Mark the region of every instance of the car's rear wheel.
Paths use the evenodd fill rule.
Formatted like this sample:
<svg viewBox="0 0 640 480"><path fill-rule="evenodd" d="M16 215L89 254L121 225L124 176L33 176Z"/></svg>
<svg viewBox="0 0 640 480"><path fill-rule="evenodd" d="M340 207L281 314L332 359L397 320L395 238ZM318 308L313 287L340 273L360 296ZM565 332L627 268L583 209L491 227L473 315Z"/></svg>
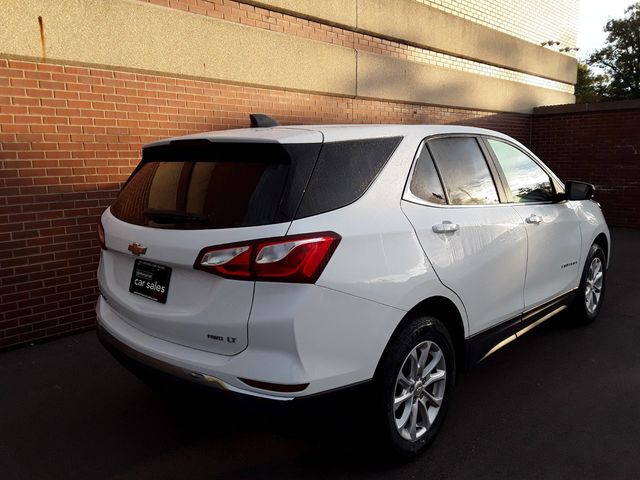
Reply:
<svg viewBox="0 0 640 480"><path fill-rule="evenodd" d="M415 454L423 449L432 441L441 425L450 403L455 376L455 357L451 339L444 325L434 317L419 317L407 325L395 338L389 346L380 366L376 380L376 392L380 406L379 411L383 417L383 431L384 437L396 452L404 456Z"/></svg>
<svg viewBox="0 0 640 480"><path fill-rule="evenodd" d="M571 310L571 318L576 324L583 325L591 323L598 315L602 306L605 288L606 272L606 260L605 253L599 245L595 244L591 247L585 263L580 285L576 297L573 302Z"/></svg>

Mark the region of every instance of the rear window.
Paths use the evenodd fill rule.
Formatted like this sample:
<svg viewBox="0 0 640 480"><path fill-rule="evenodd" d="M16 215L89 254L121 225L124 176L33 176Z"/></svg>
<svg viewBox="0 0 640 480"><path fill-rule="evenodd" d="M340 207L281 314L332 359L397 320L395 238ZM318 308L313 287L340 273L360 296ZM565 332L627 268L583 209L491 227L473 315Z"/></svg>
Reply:
<svg viewBox="0 0 640 480"><path fill-rule="evenodd" d="M348 141L324 143L296 218L302 218L341 208L355 201L362 196L385 165L403 137L387 137Z"/></svg>
<svg viewBox="0 0 640 480"><path fill-rule="evenodd" d="M143 153L142 161L123 188L111 209L114 216L128 223L159 228L180 229L205 229L253 226L290 221L299 205L320 149L320 144L238 143L215 143L204 140L190 141L175 141L168 145L146 148Z"/></svg>
<svg viewBox="0 0 640 480"><path fill-rule="evenodd" d="M177 229L208 229L253 226L284 222L325 212L345 206L357 200L370 186L403 137L390 137L319 144L243 143L236 142L221 143L204 140L183 140L144 149L142 161L123 188L111 209L114 216L128 223L158 228Z"/></svg>

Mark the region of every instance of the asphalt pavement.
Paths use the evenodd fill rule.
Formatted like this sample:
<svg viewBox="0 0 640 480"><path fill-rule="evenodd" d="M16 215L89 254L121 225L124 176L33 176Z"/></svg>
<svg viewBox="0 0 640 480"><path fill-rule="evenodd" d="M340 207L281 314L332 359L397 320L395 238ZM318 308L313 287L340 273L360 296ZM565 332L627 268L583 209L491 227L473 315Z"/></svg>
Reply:
<svg viewBox="0 0 640 480"><path fill-rule="evenodd" d="M153 391L117 363L100 345L93 331L37 345L0 353L0 479L240 479L361 478L384 479L513 479L632 479L640 476L640 230L616 229L613 233L613 254L603 310L596 323L584 328L569 327L561 318L553 319L489 357L480 366L460 376L451 410L436 440L424 454L407 463L390 462L373 447L366 413L369 396L366 388L315 399L295 405L265 403L185 391L169 396Z"/></svg>

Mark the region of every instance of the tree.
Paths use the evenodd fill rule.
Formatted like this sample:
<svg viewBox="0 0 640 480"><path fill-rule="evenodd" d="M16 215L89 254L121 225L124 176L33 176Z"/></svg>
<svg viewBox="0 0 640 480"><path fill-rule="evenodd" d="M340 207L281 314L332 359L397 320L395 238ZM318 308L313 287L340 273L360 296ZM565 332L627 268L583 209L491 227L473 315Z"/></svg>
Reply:
<svg viewBox="0 0 640 480"><path fill-rule="evenodd" d="M578 63L577 82L575 86L576 103L591 103L601 101L606 97L607 78L606 75L596 74L592 72L587 64L580 62Z"/></svg>
<svg viewBox="0 0 640 480"><path fill-rule="evenodd" d="M592 54L588 61L589 65L601 67L610 79L603 92L607 99L619 99L640 98L640 1L625 9L625 18L609 20L603 30L608 33L606 46Z"/></svg>

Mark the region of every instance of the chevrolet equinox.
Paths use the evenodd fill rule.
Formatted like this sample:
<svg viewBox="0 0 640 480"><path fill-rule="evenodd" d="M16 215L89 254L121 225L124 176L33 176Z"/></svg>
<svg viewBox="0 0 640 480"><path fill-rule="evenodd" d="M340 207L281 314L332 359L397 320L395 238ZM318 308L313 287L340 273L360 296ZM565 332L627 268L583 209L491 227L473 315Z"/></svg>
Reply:
<svg viewBox="0 0 640 480"><path fill-rule="evenodd" d="M97 314L99 339L115 354L171 376L238 393L279 400L290 400L371 381L376 423L389 445L402 455L419 452L434 438L448 409L457 372L480 361L564 309L576 323L591 323L601 308L610 249L610 234L590 184L561 180L523 145L501 132L461 126L342 125L281 127L266 116L252 116L252 128L198 134L159 141L143 147L142 159L98 225L101 254Z"/></svg>

